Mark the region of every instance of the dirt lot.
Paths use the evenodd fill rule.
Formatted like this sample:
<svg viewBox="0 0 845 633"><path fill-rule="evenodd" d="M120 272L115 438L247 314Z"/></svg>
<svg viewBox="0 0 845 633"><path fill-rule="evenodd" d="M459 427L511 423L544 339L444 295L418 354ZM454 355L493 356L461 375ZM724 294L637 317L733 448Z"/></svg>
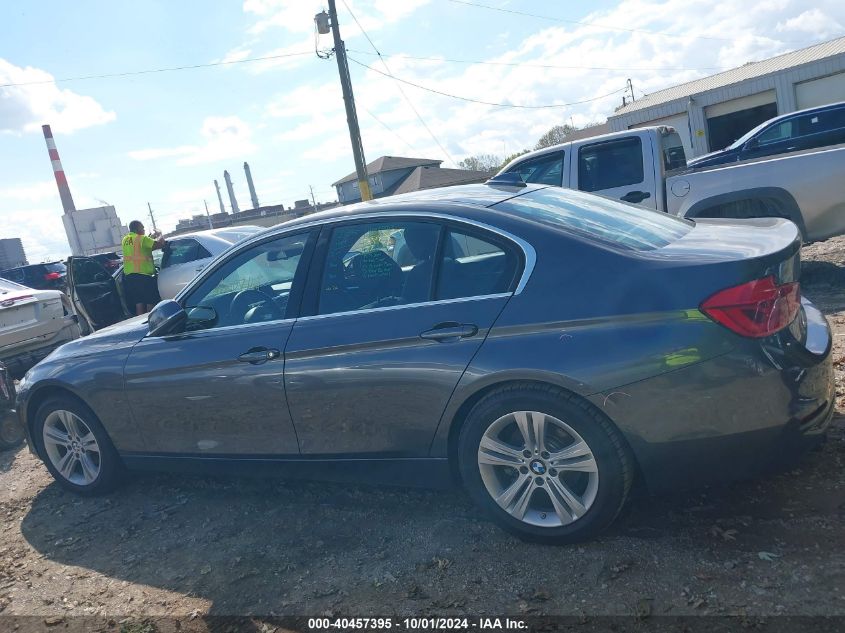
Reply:
<svg viewBox="0 0 845 633"><path fill-rule="evenodd" d="M825 447L807 456L798 469L762 480L666 498L640 498L611 532L580 546L558 548L526 544L507 535L483 519L460 491L429 492L266 480L237 480L168 475L134 477L119 491L105 498L83 499L62 492L51 480L45 468L25 450L0 454L0 612L6 615L37 615L54 624L67 615L125 616L231 614L361 615L384 614L650 614L845 615L845 391L842 364L838 366L838 414ZM805 292L825 310L835 331L835 361L845 360L845 237L805 248Z"/></svg>

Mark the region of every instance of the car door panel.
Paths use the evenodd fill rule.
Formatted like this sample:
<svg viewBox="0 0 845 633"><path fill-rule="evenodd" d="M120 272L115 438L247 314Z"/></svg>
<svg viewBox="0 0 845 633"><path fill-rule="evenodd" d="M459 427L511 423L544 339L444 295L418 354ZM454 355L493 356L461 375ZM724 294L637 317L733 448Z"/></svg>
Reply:
<svg viewBox="0 0 845 633"><path fill-rule="evenodd" d="M180 291L202 271L212 258L205 258L185 263L173 265L164 269L160 272L158 280L159 292L163 299L175 297Z"/></svg>
<svg viewBox="0 0 845 633"><path fill-rule="evenodd" d="M99 262L89 257L76 256L69 258L68 265L69 285L72 302L77 310L94 329L99 329L123 320L126 316L114 279Z"/></svg>
<svg viewBox="0 0 845 633"><path fill-rule="evenodd" d="M285 396L283 351L294 323L298 302L316 236L306 231L262 240L220 261L181 300L190 317L183 333L160 337L146 337L133 348L125 366L125 387L135 419L151 451L173 454L224 456L229 455L286 456L299 454L298 447ZM207 314L201 321L190 321L194 312Z"/></svg>
<svg viewBox="0 0 845 633"><path fill-rule="evenodd" d="M145 338L134 347L125 365L125 389L134 417L142 431L149 450L159 453L225 455L294 455L298 453L297 441L286 405L283 376L284 364L282 354L294 321L287 320L194 332L174 336ZM263 349L276 351L275 358L268 358L265 362L241 360L242 355Z"/></svg>
<svg viewBox="0 0 845 633"><path fill-rule="evenodd" d="M307 455L365 455L417 457L427 456L434 433L451 394L467 366L510 297L510 293L484 298L465 299L341 314L302 318L297 321L285 351L285 378L288 400L302 454ZM437 328L453 330L451 334L439 340L421 335Z"/></svg>
<svg viewBox="0 0 845 633"><path fill-rule="evenodd" d="M617 138L583 145L578 148L578 158L572 158L570 165L575 177L570 178L571 183L576 183L579 190L657 209L656 181L654 170L655 160L651 143L645 142L638 136Z"/></svg>

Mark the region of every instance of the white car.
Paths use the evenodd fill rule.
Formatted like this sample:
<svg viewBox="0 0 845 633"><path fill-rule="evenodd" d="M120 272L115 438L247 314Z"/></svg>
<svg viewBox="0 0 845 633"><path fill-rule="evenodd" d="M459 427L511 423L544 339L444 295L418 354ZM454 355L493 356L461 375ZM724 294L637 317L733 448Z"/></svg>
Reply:
<svg viewBox="0 0 845 633"><path fill-rule="evenodd" d="M81 333L77 317L67 296L58 290L38 290L29 288L8 280L0 278L0 359L7 367L14 378L19 378L31 367L60 345L80 337Z"/></svg>
<svg viewBox="0 0 845 633"><path fill-rule="evenodd" d="M169 239L163 251L158 279L159 293L162 299L172 299L189 282L217 255L228 249L232 245L262 230L263 227L249 225L222 228L183 234Z"/></svg>

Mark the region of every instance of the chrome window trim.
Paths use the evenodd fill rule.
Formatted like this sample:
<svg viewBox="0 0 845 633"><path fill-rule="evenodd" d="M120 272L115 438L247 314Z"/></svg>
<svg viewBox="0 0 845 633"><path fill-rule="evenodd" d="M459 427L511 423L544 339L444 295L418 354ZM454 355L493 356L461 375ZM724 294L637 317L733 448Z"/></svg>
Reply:
<svg viewBox="0 0 845 633"><path fill-rule="evenodd" d="M301 230L310 230L316 227L332 226L336 224L361 220L368 220L401 217L406 218L431 219L451 221L484 230L499 236L517 244L522 251L525 259L523 271L520 279L513 294L518 296L523 291L529 280L536 263L536 251L527 241L509 232L482 222L458 216L437 212L429 212L417 210L392 209L362 214L355 214L350 216L316 220L289 227L282 225L273 233L262 233L260 237L248 238L249 242L239 244L238 252L254 243L259 243L265 240L283 237L288 233L294 234ZM199 278L198 276L185 290L189 289Z"/></svg>
<svg viewBox="0 0 845 633"><path fill-rule="evenodd" d="M185 338L203 338L211 336L221 332L226 333L242 329L251 328L258 328L260 329L264 327L294 325L297 319L293 318L286 318L277 320L248 323L188 331L158 336L145 335L143 339L163 340L174 337Z"/></svg>
<svg viewBox="0 0 845 633"><path fill-rule="evenodd" d="M299 322L353 315L360 315L409 308L414 308L437 305L494 299L510 297L514 293L508 292L506 293L500 293L431 301L397 305L393 306L383 306L375 308L363 309L299 317L296 321Z"/></svg>

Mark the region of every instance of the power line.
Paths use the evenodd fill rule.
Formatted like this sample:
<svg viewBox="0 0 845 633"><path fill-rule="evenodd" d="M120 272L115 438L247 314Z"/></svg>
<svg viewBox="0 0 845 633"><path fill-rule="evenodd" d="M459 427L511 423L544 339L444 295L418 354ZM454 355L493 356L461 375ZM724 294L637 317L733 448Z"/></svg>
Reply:
<svg viewBox="0 0 845 633"><path fill-rule="evenodd" d="M414 113L421 124L451 163L457 167L457 164L446 149L425 122L411 101L405 93L400 84L396 83L397 87L402 96ZM382 64L387 72L385 76L396 79L391 72L387 63L369 36L363 28L357 18L351 10L345 0L342 1L345 7L352 17L358 27L378 56ZM353 62L361 64L354 59L349 58Z"/></svg>
<svg viewBox="0 0 845 633"><path fill-rule="evenodd" d="M45 84L107 78L114 78L175 71L188 70L262 61L294 57L298 56L311 55L311 51L307 51L243 59L182 66L170 67L94 75L16 83L0 84L0 88L25 86L30 85Z"/></svg>
<svg viewBox="0 0 845 633"><path fill-rule="evenodd" d="M361 106L367 114L395 136L401 141L412 151L416 153L417 150L401 136L385 123L374 114L365 107Z"/></svg>
<svg viewBox="0 0 845 633"><path fill-rule="evenodd" d="M349 60L358 65L377 73L395 80L415 87L419 89L434 93L443 96L464 101L497 107L524 109L548 109L565 107L587 103L603 99L610 96L623 92L627 90L627 86L609 93L588 99L573 102L558 104L530 105L490 102L472 98L451 94L418 84L381 71L365 64L349 56Z"/></svg>
<svg viewBox="0 0 845 633"><path fill-rule="evenodd" d="M614 30L658 36L689 39L699 39L734 43L738 40L734 38L724 38L709 36L700 36L685 34L675 34L658 31L654 31L643 29L629 28L598 24L593 22L572 20L496 7L464 0L447 0L451 2L458 4L516 15L524 16L554 22L574 24L582 26L589 26L602 29L610 30ZM798 42L799 41L777 40L784 43L806 44L806 41Z"/></svg>
<svg viewBox="0 0 845 633"><path fill-rule="evenodd" d="M538 64L519 62L502 62L456 59L436 57L415 56L400 54L393 55L387 54L388 56L403 59L457 63L471 65L483 65L553 69L582 70L633 71L689 71L712 70L725 70L732 67L726 66L720 66L689 68L675 67L615 67ZM346 49L350 52L367 55L375 55L368 51L350 49Z"/></svg>

